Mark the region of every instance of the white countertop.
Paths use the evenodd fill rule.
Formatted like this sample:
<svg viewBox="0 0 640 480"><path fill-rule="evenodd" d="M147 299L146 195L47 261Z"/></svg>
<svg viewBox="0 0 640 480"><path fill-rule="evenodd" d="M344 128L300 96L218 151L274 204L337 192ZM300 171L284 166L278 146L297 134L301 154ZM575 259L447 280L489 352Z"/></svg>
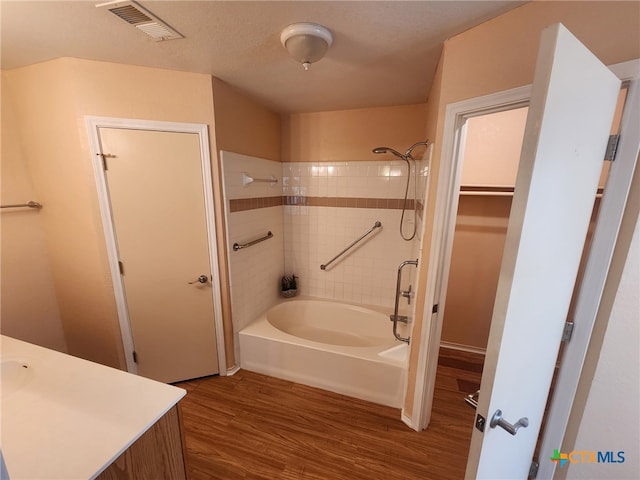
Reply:
<svg viewBox="0 0 640 480"><path fill-rule="evenodd" d="M92 479L100 473L185 395L185 390L4 336L1 336L2 386L0 391L1 411L0 422L1 428L0 447L11 479Z"/></svg>

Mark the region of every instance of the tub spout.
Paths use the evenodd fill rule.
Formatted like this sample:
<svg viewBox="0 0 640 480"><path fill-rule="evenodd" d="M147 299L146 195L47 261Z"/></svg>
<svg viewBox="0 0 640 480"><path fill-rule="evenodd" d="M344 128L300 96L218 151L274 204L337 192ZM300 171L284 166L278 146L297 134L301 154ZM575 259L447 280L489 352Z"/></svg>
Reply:
<svg viewBox="0 0 640 480"><path fill-rule="evenodd" d="M398 322L406 324L408 323L408 317L403 315L398 315L390 314L389 317L390 317L390 321L394 322Z"/></svg>

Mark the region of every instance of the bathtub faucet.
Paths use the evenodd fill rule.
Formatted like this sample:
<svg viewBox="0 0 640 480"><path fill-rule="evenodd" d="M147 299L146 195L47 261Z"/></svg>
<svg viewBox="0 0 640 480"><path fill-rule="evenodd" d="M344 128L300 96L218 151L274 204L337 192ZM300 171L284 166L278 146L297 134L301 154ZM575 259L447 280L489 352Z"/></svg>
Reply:
<svg viewBox="0 0 640 480"><path fill-rule="evenodd" d="M393 333L396 339L408 343L410 342L410 337L402 337L397 332L397 322L408 324L408 316L398 315L399 301L401 295L409 299L409 303L412 295L410 286L408 291L402 291L401 289L402 269L407 265L413 265L417 267L419 261L417 260L408 260L401 263L398 268L394 313L390 315L390 319L393 323Z"/></svg>
<svg viewBox="0 0 640 480"><path fill-rule="evenodd" d="M408 290L404 291L401 291L401 296L406 297L409 305L411 304L411 299L413 296L414 295L411 290L412 290L412 286L410 284Z"/></svg>

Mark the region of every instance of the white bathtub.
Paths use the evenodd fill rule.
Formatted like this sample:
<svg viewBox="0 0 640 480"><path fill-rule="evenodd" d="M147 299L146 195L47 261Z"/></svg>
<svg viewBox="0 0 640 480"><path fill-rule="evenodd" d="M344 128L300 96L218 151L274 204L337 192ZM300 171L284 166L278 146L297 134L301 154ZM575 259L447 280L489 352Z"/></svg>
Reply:
<svg viewBox="0 0 640 480"><path fill-rule="evenodd" d="M301 298L281 302L270 309L239 333L241 368L394 407L401 407L404 395L408 350L408 345L394 339L388 315L375 307L369 308L326 300Z"/></svg>

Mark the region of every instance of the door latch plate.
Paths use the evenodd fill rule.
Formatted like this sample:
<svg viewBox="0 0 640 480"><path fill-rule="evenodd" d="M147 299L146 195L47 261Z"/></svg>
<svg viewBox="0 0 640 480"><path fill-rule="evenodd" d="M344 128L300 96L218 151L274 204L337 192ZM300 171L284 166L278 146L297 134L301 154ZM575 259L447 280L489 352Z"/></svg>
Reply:
<svg viewBox="0 0 640 480"><path fill-rule="evenodd" d="M482 415L478 414L477 414L475 424L475 426L480 432L484 432L485 424L486 424L486 420Z"/></svg>

